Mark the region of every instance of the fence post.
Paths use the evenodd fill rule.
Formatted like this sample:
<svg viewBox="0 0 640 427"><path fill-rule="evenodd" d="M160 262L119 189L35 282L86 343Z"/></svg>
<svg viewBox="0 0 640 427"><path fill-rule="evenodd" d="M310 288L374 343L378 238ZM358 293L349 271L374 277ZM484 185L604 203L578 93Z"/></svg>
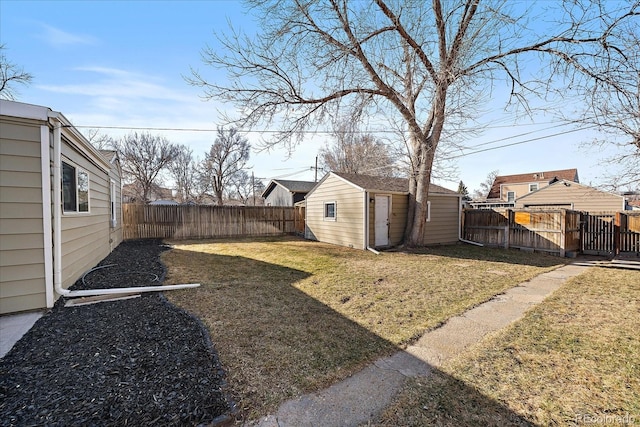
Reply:
<svg viewBox="0 0 640 427"><path fill-rule="evenodd" d="M615 212L614 227L613 252L614 256L620 255L621 239L621 220L622 222L621 216L622 216L621 212Z"/></svg>
<svg viewBox="0 0 640 427"><path fill-rule="evenodd" d="M515 222L515 218L514 211L510 209L506 209L507 219L507 224L505 228L505 240L504 247L505 249L509 249L510 243L510 238L511 230Z"/></svg>
<svg viewBox="0 0 640 427"><path fill-rule="evenodd" d="M567 220L566 209L562 209L561 212L561 216L560 220L561 220L560 226L561 228L560 233L561 231L560 242L560 257L565 257L566 243L566 233L567 223L566 225Z"/></svg>

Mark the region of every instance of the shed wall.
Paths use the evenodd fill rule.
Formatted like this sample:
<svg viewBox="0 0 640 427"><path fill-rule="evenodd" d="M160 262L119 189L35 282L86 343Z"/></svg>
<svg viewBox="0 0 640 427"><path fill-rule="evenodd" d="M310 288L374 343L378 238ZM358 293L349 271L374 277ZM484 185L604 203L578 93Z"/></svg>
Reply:
<svg viewBox="0 0 640 427"><path fill-rule="evenodd" d="M459 198L452 196L441 196L433 194L428 196L431 203L430 221L425 225L425 232L426 236L425 241L426 245L439 244L457 243L459 236L459 219L460 215L459 208Z"/></svg>
<svg viewBox="0 0 640 427"><path fill-rule="evenodd" d="M331 175L307 197L306 212L306 237L323 242L357 248L364 249L363 211L364 207L364 193L358 189L334 175ZM336 221L324 220L324 202L336 202Z"/></svg>

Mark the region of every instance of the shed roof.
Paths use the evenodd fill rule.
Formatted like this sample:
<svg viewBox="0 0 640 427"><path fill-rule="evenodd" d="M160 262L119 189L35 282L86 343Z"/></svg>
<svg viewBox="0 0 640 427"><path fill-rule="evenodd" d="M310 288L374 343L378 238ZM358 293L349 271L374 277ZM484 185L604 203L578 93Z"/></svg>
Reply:
<svg viewBox="0 0 640 427"><path fill-rule="evenodd" d="M409 187L409 180L405 178L401 178L377 176L354 174L338 172L330 172L335 175L367 191L408 193ZM456 192L434 184L430 184L429 189L429 193L434 193L452 195L460 195Z"/></svg>
<svg viewBox="0 0 640 427"><path fill-rule="evenodd" d="M520 174L496 176L488 195L487 194L487 199L498 199L501 197L500 186L504 184L529 183L540 182L550 182L554 180L564 180L576 182L579 182L578 173L576 167L571 169L555 170L549 171L533 172Z"/></svg>
<svg viewBox="0 0 640 427"><path fill-rule="evenodd" d="M307 193L313 189L317 183L312 181L304 181L272 179L266 187L262 194L262 197L265 198L272 192L274 188L278 185L293 193Z"/></svg>

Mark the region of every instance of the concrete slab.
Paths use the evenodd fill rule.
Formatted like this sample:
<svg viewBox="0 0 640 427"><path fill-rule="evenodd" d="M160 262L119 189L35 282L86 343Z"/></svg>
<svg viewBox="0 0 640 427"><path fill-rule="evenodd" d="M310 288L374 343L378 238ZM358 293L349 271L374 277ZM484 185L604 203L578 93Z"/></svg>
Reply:
<svg viewBox="0 0 640 427"><path fill-rule="evenodd" d="M0 316L0 358L5 356L10 351L13 346L35 323L44 313L42 310L37 312L29 312Z"/></svg>

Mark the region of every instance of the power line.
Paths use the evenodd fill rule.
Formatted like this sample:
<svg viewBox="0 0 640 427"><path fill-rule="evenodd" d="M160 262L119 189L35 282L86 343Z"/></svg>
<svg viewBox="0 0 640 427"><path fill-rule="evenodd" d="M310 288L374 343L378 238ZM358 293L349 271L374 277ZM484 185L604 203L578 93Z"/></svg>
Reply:
<svg viewBox="0 0 640 427"><path fill-rule="evenodd" d="M484 149L474 151L470 153L464 153L459 155L451 156L441 159L444 160L451 160L457 158L464 157L475 154L488 151L504 148L512 146L519 145L535 141L568 134L588 129L597 127L597 125L593 125L587 127L576 129L571 130L549 135L539 137L526 140Z"/></svg>
<svg viewBox="0 0 640 427"><path fill-rule="evenodd" d="M185 132L217 132L218 128L180 128L158 127L115 126L76 125L71 125L75 128L80 129L98 129L129 130L164 131ZM480 129L490 129L509 128L531 126L535 126L558 123L556 122L541 122L537 123L520 124L508 125L501 125L482 127ZM380 129L364 130L342 131L339 133L367 134L386 133L398 133L397 130ZM242 133L263 133L272 134L281 133L284 131L271 129L263 130L247 130L239 129L238 131ZM336 131L330 130L300 130L295 133L312 134L332 134ZM560 124L554 127L564 126L568 124Z"/></svg>

